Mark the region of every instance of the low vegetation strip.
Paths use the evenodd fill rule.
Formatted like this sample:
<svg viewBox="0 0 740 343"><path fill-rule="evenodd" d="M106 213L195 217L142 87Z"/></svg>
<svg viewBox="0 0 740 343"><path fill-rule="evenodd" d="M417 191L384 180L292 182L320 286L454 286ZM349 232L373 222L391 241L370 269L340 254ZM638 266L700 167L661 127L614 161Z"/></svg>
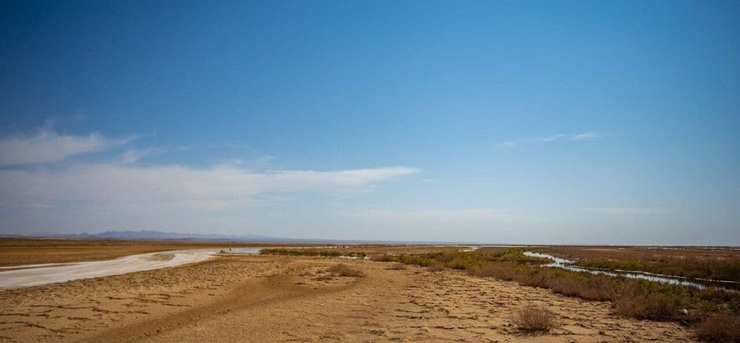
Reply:
<svg viewBox="0 0 740 343"><path fill-rule="evenodd" d="M740 314L740 294L711 288L701 290L678 285L663 284L647 281L588 274L558 269L540 268L541 259L524 256L521 249L512 249L506 251L486 252L448 253L440 253L409 256L388 256L386 260L425 266L438 265L463 270L475 275L517 282L522 285L549 289L556 293L595 301L611 301L617 314L638 319L662 321L673 321L694 327L697 331L697 337L710 342L740 342L738 332L740 326L716 325L714 321L737 322Z"/></svg>
<svg viewBox="0 0 740 343"><path fill-rule="evenodd" d="M517 263L529 265L539 266L544 263L550 262L550 260L544 258L524 256L522 249L509 249L483 253L477 252L451 251L445 251L423 254L406 254L390 255L388 254L376 257L375 260L401 262L407 264L418 265L427 267L434 265L441 264L449 268L463 270L471 270L484 267L496 263Z"/></svg>
<svg viewBox="0 0 740 343"><path fill-rule="evenodd" d="M678 248L672 249L649 247L605 247L601 248L587 247L540 247L533 250L561 257L576 260L576 264L583 267L616 270L640 271L657 274L671 275L689 278L740 282L740 261L737 250L726 249L692 248Z"/></svg>
<svg viewBox="0 0 740 343"><path fill-rule="evenodd" d="M641 271L659 274L672 275L697 279L722 280L736 282L740 282L740 260L729 261L731 260L710 261L691 258L684 259L672 258L665 258L655 261L647 261L632 259L618 260L602 259L589 259L579 260L577 264L585 267L618 270L624 270Z"/></svg>
<svg viewBox="0 0 740 343"><path fill-rule="evenodd" d="M373 255L373 260L412 265L432 267L436 270L446 268L464 271L476 276L497 278L503 280L516 282L521 285L548 289L562 295L597 301L610 301L616 314L631 318L660 321L673 321L694 328L698 339L710 342L740 342L740 293L716 289L711 287L703 290L679 285L662 284L645 280L639 280L582 273L559 269L541 268L542 264L551 262L547 259L525 256L522 248L500 248L467 252L453 251L413 254L393 254ZM330 256L348 255L365 257L370 255L360 251L350 252L333 252L327 249L264 249L261 253L289 255Z"/></svg>
<svg viewBox="0 0 740 343"><path fill-rule="evenodd" d="M349 251L333 249L309 248L273 248L271 249L261 249L259 254L274 255L303 256L335 257L348 257L360 259L365 259L370 253L357 251Z"/></svg>

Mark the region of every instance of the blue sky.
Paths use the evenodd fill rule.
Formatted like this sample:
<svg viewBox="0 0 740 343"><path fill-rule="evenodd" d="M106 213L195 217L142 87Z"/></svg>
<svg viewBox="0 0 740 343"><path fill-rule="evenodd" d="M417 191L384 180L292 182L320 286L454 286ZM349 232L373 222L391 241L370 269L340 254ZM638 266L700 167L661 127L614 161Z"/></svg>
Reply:
<svg viewBox="0 0 740 343"><path fill-rule="evenodd" d="M4 1L0 11L0 234L95 232L129 230L265 235L278 237L565 244L643 244L740 245L740 24L740 4L731 1L507 2L404 1L188 2Z"/></svg>

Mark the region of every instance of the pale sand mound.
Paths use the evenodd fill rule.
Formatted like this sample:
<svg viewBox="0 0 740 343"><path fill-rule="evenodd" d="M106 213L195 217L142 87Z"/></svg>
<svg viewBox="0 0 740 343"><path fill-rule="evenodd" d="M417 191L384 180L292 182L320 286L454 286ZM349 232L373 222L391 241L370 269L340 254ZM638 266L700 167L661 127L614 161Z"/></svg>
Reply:
<svg viewBox="0 0 740 343"><path fill-rule="evenodd" d="M340 261L362 271L367 275L361 278L332 276L326 270L340 260L253 256L228 256L207 262L173 268L24 289L0 291L0 342L353 342L633 342L659 341L666 342L691 342L687 330L675 324L631 320L611 316L609 303L587 302L555 295L550 292L486 278L471 277L454 271L432 272L414 266L404 270L389 270L392 264L366 261ZM535 336L521 335L511 323L512 315L516 310L532 303L545 305L558 316L558 327L548 334Z"/></svg>

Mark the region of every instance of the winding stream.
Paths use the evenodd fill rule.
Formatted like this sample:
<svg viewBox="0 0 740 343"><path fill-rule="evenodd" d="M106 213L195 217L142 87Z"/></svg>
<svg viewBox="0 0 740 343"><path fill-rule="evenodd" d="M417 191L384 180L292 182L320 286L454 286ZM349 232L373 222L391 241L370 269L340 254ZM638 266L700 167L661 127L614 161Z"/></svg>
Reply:
<svg viewBox="0 0 740 343"><path fill-rule="evenodd" d="M607 270L595 268L589 268L575 265L575 261L560 258L547 254L528 251L523 254L530 257L548 258L554 262L542 266L544 267L559 268L571 271L605 275L615 277L624 277L634 279L642 279L650 281L676 285L680 285L702 289L712 286L724 290L735 291L740 290L740 283L731 281L719 280L689 279L684 277L669 275L657 274L639 271L611 270Z"/></svg>

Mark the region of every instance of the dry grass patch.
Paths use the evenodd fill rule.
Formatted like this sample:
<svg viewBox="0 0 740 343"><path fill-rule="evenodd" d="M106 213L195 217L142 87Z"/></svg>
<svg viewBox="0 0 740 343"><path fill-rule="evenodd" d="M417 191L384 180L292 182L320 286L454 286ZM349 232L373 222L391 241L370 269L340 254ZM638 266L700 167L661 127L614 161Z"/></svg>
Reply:
<svg viewBox="0 0 740 343"><path fill-rule="evenodd" d="M625 292L614 299L613 304L616 313L628 317L639 319L644 319L664 321L669 321L678 317L680 313L680 307L677 303L679 299L662 294L639 294L632 292Z"/></svg>
<svg viewBox="0 0 740 343"><path fill-rule="evenodd" d="M472 252L440 252L427 254L384 256L383 260L427 267L431 271L439 271L447 268L465 270L474 275L492 277L516 282L521 285L549 289L556 293L589 300L611 301L615 313L622 316L643 320L671 321L699 330L697 337L705 341L722 342L740 342L736 339L740 324L725 324L731 319L737 321L740 316L740 293L712 288L702 290L679 285L662 284L645 280L638 280L541 267L545 260L526 256L521 248L482 248ZM601 247L564 248L560 247L536 247L534 251L542 251L556 255L579 259L612 257L626 270L662 271L679 261L680 270L698 270L709 271L708 275L740 275L740 261L737 250L728 249L690 248L684 249ZM549 325L530 325L526 313L518 316L523 331L545 331ZM654 270L643 267L649 265L663 266ZM735 266L732 268L720 268L714 271L713 266ZM681 275L678 271L667 274ZM719 270L730 270L728 274ZM733 276L727 280L736 280Z"/></svg>
<svg viewBox="0 0 740 343"><path fill-rule="evenodd" d="M519 330L528 333L543 333L548 332L555 327L555 315L543 305L539 306L529 305L519 310L514 316L513 321L512 319L513 324L517 326Z"/></svg>
<svg viewBox="0 0 740 343"><path fill-rule="evenodd" d="M387 268L387 270L406 270L407 268L407 266L405 264L401 263L397 263Z"/></svg>
<svg viewBox="0 0 740 343"><path fill-rule="evenodd" d="M357 269L342 263L341 263L328 268L327 272L343 277L364 277L365 275L364 273Z"/></svg>
<svg viewBox="0 0 740 343"><path fill-rule="evenodd" d="M740 342L740 317L721 314L711 316L695 327L695 333L700 340L710 342L724 342L735 343Z"/></svg>
<svg viewBox="0 0 740 343"><path fill-rule="evenodd" d="M427 270L433 272L438 272L443 271L447 268L442 264L434 264L427 267Z"/></svg>
<svg viewBox="0 0 740 343"><path fill-rule="evenodd" d="M740 253L736 249L730 248L682 247L678 248L654 247L571 247L557 246L555 247L539 247L534 250L551 254L558 256L577 260L577 264L586 267L607 269L632 270L671 275L676 275L691 278L699 278L725 280L740 282Z"/></svg>

